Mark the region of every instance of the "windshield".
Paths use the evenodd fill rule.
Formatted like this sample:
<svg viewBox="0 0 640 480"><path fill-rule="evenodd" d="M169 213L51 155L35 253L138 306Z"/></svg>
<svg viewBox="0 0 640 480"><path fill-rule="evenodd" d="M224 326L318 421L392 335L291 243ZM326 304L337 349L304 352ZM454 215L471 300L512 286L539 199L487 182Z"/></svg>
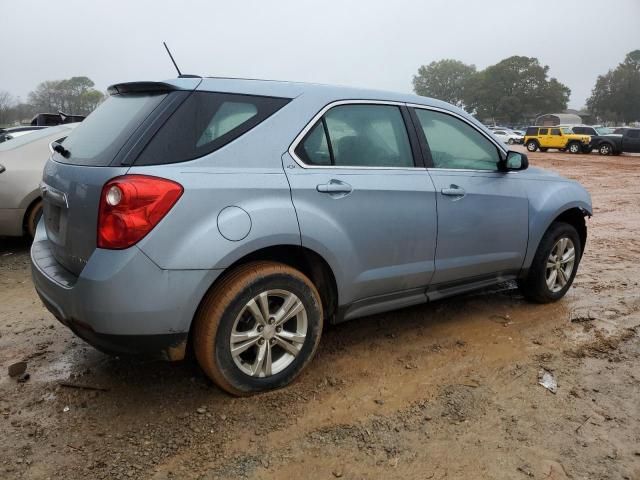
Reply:
<svg viewBox="0 0 640 480"><path fill-rule="evenodd" d="M165 98L166 94L154 93L140 93L138 94L115 95L110 97L85 119L65 140L65 147L70 153L69 157L65 158L61 155L56 155L55 160L62 163L93 166L108 166L133 132L142 122L158 105Z"/></svg>
<svg viewBox="0 0 640 480"><path fill-rule="evenodd" d="M566 128L561 128L562 133L567 134L571 134L573 133L571 129L564 127Z"/></svg>

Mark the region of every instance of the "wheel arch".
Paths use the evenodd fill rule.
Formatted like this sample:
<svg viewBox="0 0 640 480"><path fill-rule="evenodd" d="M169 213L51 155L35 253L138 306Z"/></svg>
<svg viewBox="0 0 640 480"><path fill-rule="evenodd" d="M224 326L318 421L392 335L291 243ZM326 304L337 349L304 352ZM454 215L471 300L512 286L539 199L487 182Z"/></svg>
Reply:
<svg viewBox="0 0 640 480"><path fill-rule="evenodd" d="M305 274L314 284L320 293L326 318L330 321L338 306L338 289L335 274L328 262L317 252L301 245L281 244L261 248L244 255L233 262L219 275L207 289L203 297L227 275L241 265L256 261L272 261L282 263L298 270Z"/></svg>
<svg viewBox="0 0 640 480"><path fill-rule="evenodd" d="M530 267L536 252L544 235L554 222L563 221L575 227L580 237L582 250L583 253L587 238L587 227L585 218L592 215L591 201L588 192L576 183L570 182L559 182L545 192L537 191L535 196L530 194L530 207L529 240L521 274L525 275Z"/></svg>
<svg viewBox="0 0 640 480"><path fill-rule="evenodd" d="M22 220L22 224L23 232L27 232L28 228L27 223L29 216L34 207L40 202L42 201L42 197L38 195L35 196L35 199L31 194L31 200L26 205Z"/></svg>

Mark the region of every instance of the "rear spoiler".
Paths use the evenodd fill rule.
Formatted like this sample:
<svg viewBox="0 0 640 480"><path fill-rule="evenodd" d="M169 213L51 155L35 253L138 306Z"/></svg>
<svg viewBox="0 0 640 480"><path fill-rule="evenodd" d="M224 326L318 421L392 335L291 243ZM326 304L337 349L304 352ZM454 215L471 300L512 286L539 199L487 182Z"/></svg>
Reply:
<svg viewBox="0 0 640 480"><path fill-rule="evenodd" d="M151 92L158 93L174 91L181 89L174 85L162 82L148 82L142 81L140 82L131 82L111 85L107 90L110 95L124 94L129 93L134 93Z"/></svg>

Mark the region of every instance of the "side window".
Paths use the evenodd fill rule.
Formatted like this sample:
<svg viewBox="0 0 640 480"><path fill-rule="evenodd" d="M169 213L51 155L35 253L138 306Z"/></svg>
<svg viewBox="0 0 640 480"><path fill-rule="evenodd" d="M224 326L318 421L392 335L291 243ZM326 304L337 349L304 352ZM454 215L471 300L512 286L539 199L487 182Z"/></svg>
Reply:
<svg viewBox="0 0 640 480"><path fill-rule="evenodd" d="M640 138L640 130L629 130L627 133L627 137L630 138Z"/></svg>
<svg viewBox="0 0 640 480"><path fill-rule="evenodd" d="M164 124L145 148L136 161L136 165L153 165L188 161L211 153L240 137L265 120L289 102L290 99L238 94L195 91L187 98ZM88 123L84 121L79 128Z"/></svg>
<svg viewBox="0 0 640 480"><path fill-rule="evenodd" d="M549 134L559 136L561 135L560 129L556 128L552 128L554 129L551 129L551 133Z"/></svg>
<svg viewBox="0 0 640 480"><path fill-rule="evenodd" d="M534 136L538 135L538 129L534 127L528 127L526 131L526 136Z"/></svg>
<svg viewBox="0 0 640 480"><path fill-rule="evenodd" d="M368 104L351 104L333 107L316 123L296 149L296 154L306 163L313 165L326 165L364 167L414 167L414 162L408 136L400 108L396 106Z"/></svg>
<svg viewBox="0 0 640 480"><path fill-rule="evenodd" d="M497 147L478 131L466 123L448 114L424 109L416 109L415 111L427 140L435 168L486 170L496 170L500 158Z"/></svg>
<svg viewBox="0 0 640 480"><path fill-rule="evenodd" d="M539 131L539 135L548 135L548 129L546 128L540 128Z"/></svg>
<svg viewBox="0 0 640 480"><path fill-rule="evenodd" d="M319 120L310 131L302 142L298 146L295 151L297 155L305 164L314 165L325 165L330 166L332 162L325 131L324 120Z"/></svg>

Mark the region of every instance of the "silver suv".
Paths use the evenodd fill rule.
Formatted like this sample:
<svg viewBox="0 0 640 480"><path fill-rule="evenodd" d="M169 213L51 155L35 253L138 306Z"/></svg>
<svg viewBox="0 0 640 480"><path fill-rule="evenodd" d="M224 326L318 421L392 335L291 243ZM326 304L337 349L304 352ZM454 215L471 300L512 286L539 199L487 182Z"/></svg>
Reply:
<svg viewBox="0 0 640 480"><path fill-rule="evenodd" d="M325 325L439 299L508 280L517 280L524 296L538 302L556 301L566 293L574 278L586 243L585 217L593 212L589 195L578 183L528 166L526 154L510 151L475 119L449 104L417 96L296 83L216 78L181 78L169 81L112 85L109 98L55 149L45 168L41 187L45 210L32 247L33 276L37 292L50 311L76 334L105 352L163 352L171 360L181 359L191 347L206 374L223 389L239 396L279 387L290 383L312 359Z"/></svg>

